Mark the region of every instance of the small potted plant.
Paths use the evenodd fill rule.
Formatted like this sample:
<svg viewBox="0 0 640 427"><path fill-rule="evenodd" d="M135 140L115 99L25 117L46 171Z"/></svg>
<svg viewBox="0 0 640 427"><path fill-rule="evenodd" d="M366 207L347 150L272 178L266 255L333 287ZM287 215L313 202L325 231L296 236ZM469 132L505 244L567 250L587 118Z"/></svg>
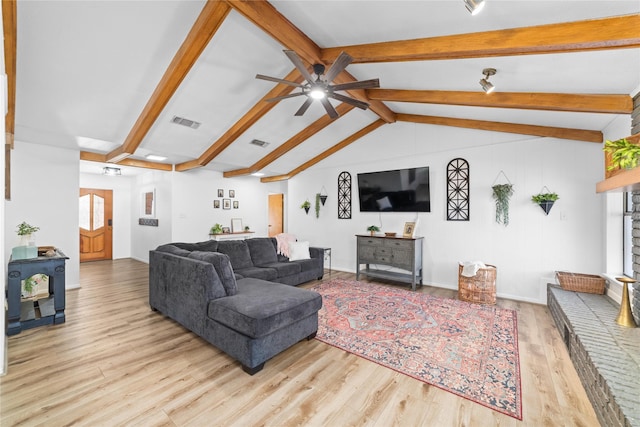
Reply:
<svg viewBox="0 0 640 427"><path fill-rule="evenodd" d="M538 204L542 208L547 216L551 208L555 202L560 197L556 193L548 192L546 193L539 193L531 197L532 202Z"/></svg>
<svg viewBox="0 0 640 427"><path fill-rule="evenodd" d="M509 201L514 192L512 184L500 184L492 186L493 194L493 198L495 199L496 207L496 222L504 224L506 227L509 223Z"/></svg>
<svg viewBox="0 0 640 427"><path fill-rule="evenodd" d="M248 226L244 226L244 230L245 232L249 232L250 231L250 227L247 225Z"/></svg>
<svg viewBox="0 0 640 427"><path fill-rule="evenodd" d="M23 221L22 223L17 226L17 234L21 240L21 246L35 246L33 236L35 232L39 231L39 227L31 225Z"/></svg>
<svg viewBox="0 0 640 427"><path fill-rule="evenodd" d="M215 225L211 227L210 232L210 234L222 234L223 231L222 226L221 224L217 223Z"/></svg>
<svg viewBox="0 0 640 427"><path fill-rule="evenodd" d="M311 206L309 200L304 200L306 201L302 203L300 207L305 210L305 211L308 215L309 210Z"/></svg>
<svg viewBox="0 0 640 427"><path fill-rule="evenodd" d="M375 234L375 233L380 231L380 229L379 227L375 225L372 225L367 228L367 231L370 231L370 233L373 237Z"/></svg>
<svg viewBox="0 0 640 427"><path fill-rule="evenodd" d="M637 166L640 159L640 145L637 145L625 138L622 138L614 141L606 140L603 149L606 152L610 154L611 162L607 169L610 171L617 168L624 169L631 169Z"/></svg>

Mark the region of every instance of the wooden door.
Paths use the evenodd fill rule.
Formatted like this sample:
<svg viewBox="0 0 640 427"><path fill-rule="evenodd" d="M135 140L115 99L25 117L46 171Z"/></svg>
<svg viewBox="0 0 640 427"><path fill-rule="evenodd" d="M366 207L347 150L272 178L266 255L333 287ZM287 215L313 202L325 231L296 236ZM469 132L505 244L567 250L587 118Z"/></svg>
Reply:
<svg viewBox="0 0 640 427"><path fill-rule="evenodd" d="M268 209L269 213L268 222L268 236L271 237L284 232L284 226L283 215L284 209L283 198L283 194L270 194L268 201Z"/></svg>
<svg viewBox="0 0 640 427"><path fill-rule="evenodd" d="M112 209L113 197L112 190L86 189L80 189L79 204L79 226L80 248L80 262L100 260L108 260L112 259Z"/></svg>

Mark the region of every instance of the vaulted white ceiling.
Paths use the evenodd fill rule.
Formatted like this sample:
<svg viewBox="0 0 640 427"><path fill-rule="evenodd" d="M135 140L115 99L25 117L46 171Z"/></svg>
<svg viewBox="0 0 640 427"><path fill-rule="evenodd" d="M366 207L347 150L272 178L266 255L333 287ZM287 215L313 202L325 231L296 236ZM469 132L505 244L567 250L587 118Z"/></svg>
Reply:
<svg viewBox="0 0 640 427"><path fill-rule="evenodd" d="M104 155L122 146L206 2L196 1L51 1L21 1L17 3L17 50L15 140L52 145ZM294 67L281 50L296 46L283 46L234 9L232 9L130 158L143 159L148 153L169 157L164 163L179 164L195 161L246 114L276 84L255 79L256 73L284 78ZM572 1L488 0L483 13L471 17L460 0L430 1L271 1L271 5L321 48L472 33L640 13L640 0ZM381 89L482 92L478 83L485 67L497 68L497 74L490 79L499 92L590 94L631 94L640 88L640 47L568 53L419 61L359 63L350 64L346 70L358 80L379 78ZM248 168L326 114L321 105L313 104L303 117L293 117L304 97L283 100L203 167L224 172ZM617 115L613 114L531 110L385 101L385 105L395 113L435 116L601 131ZM283 175L380 118L374 112L355 109L261 169L267 175ZM175 115L202 123L197 130L170 123ZM254 139L270 142L266 149L249 144ZM640 27L629 28L630 38L640 39Z"/></svg>

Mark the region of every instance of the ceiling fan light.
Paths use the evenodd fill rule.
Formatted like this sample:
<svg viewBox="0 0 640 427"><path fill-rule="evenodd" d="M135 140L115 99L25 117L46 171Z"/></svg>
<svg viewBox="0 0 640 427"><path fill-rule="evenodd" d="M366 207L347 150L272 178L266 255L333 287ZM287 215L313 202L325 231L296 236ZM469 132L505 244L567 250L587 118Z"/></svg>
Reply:
<svg viewBox="0 0 640 427"><path fill-rule="evenodd" d="M312 89L309 92L309 96L315 99L322 99L326 97L325 91L320 88L317 87Z"/></svg>
<svg viewBox="0 0 640 427"><path fill-rule="evenodd" d="M463 0L466 8L472 15L473 16L477 15L484 7L485 5L485 0Z"/></svg>
<svg viewBox="0 0 640 427"><path fill-rule="evenodd" d="M495 90L495 86L491 83L485 79L481 79L480 82L480 84L483 90L488 94L494 91Z"/></svg>

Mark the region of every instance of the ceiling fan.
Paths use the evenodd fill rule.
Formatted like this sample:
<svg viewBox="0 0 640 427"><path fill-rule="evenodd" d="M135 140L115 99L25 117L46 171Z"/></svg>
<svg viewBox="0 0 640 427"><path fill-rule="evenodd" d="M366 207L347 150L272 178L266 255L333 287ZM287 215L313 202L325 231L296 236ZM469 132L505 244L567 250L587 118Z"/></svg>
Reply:
<svg viewBox="0 0 640 427"><path fill-rule="evenodd" d="M339 115L327 98L332 98L365 110L369 107L368 103L340 94L335 92L345 90L375 88L379 88L379 78L333 85L331 83L354 59L343 51L325 74L325 66L321 64L314 64L313 69L316 79L311 75L297 54L291 50L284 50L284 52L306 80L304 84L268 76L257 74L256 78L301 88L300 92L272 98L265 101L272 102L303 95L307 96L306 100L294 116L302 116L312 103L314 99L320 100L330 118L337 118Z"/></svg>

